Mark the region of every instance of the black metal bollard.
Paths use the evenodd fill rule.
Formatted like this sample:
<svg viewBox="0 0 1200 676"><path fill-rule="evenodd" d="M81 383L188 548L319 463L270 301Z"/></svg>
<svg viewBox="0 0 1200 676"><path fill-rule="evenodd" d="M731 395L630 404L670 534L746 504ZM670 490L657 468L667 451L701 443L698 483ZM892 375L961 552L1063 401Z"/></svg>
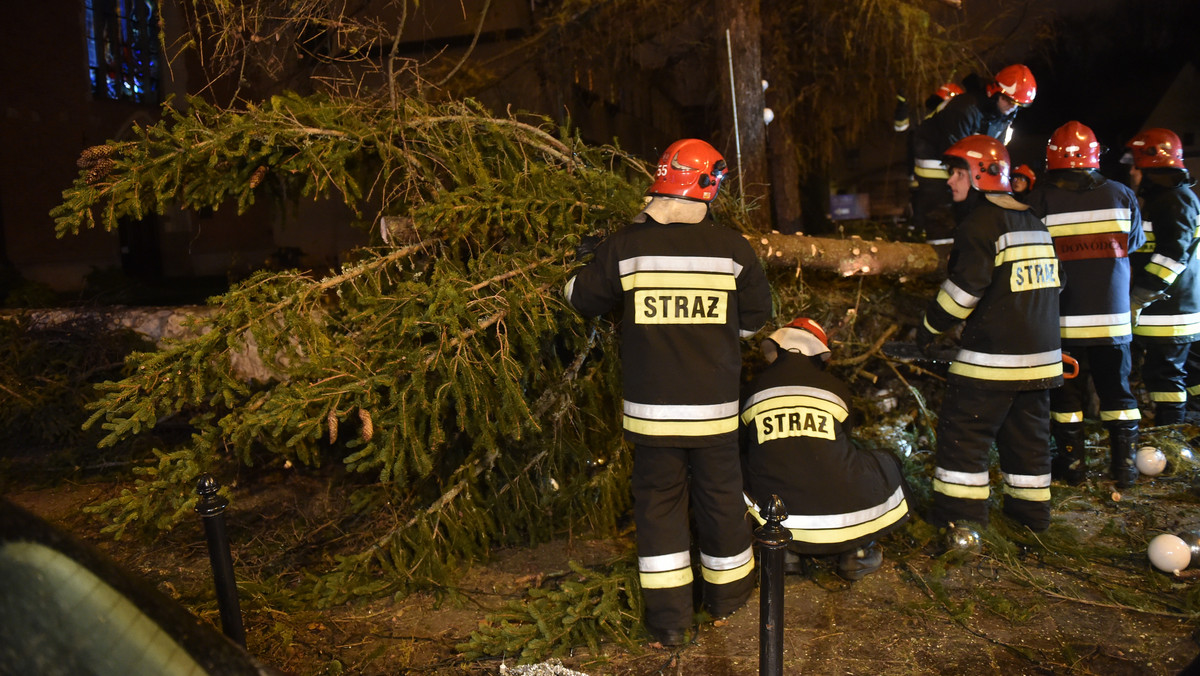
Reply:
<svg viewBox="0 0 1200 676"><path fill-rule="evenodd" d="M223 631L225 635L244 648L246 644L229 542L223 514L230 502L218 494L219 484L211 475L203 474L197 482L196 491L200 497L195 510L203 520Z"/></svg>
<svg viewBox="0 0 1200 676"><path fill-rule="evenodd" d="M777 495L773 495L770 501L763 510L764 524L755 530L755 538L760 548L760 651L759 672L761 676L783 676L784 573L783 569L785 548L792 538L789 530L781 525L787 515L785 505Z"/></svg>

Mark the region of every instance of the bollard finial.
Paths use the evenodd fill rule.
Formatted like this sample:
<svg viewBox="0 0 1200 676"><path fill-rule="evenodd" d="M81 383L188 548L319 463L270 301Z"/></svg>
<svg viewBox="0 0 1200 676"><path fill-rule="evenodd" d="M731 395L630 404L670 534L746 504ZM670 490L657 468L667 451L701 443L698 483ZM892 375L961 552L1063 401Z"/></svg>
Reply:
<svg viewBox="0 0 1200 676"><path fill-rule="evenodd" d="M761 514L765 520L764 524L754 531L756 540L763 545L769 547L782 547L792 540L791 532L781 524L787 516L786 506L780 497L776 494L772 494L771 498L763 508Z"/></svg>
<svg viewBox="0 0 1200 676"><path fill-rule="evenodd" d="M196 513L203 517L209 517L221 514L229 505L229 501L218 493L220 486L214 477L206 473L197 480L196 491L200 497L195 507Z"/></svg>

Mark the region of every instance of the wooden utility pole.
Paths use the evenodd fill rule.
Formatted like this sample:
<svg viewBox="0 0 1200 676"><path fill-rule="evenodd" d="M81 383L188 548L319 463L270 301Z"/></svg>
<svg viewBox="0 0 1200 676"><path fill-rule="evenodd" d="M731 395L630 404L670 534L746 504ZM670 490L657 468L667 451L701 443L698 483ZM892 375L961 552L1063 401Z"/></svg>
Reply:
<svg viewBox="0 0 1200 676"><path fill-rule="evenodd" d="M727 161L736 171L729 187L749 205L756 207L751 213L752 220L763 232L770 229L769 181L767 171L766 126L764 122L764 96L762 86L761 48L762 28L759 0L715 0L715 13L721 57L719 68L720 118L722 131L726 133L721 149Z"/></svg>

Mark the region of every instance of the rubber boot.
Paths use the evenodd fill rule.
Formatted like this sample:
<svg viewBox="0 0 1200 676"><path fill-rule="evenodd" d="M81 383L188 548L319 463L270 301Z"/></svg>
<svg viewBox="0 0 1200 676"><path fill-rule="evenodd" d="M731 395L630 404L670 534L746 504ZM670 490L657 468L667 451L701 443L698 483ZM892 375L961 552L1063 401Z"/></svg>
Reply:
<svg viewBox="0 0 1200 676"><path fill-rule="evenodd" d="M1086 479L1086 459L1085 436L1084 428L1082 423L1054 423L1052 427L1052 434L1055 440L1056 450L1052 462L1052 478L1074 486L1082 484Z"/></svg>
<svg viewBox="0 0 1200 676"><path fill-rule="evenodd" d="M1159 402L1155 404L1155 417L1154 422L1155 426L1179 424L1185 422L1186 403L1167 403Z"/></svg>
<svg viewBox="0 0 1200 676"><path fill-rule="evenodd" d="M1136 451L1139 441L1139 430L1137 422L1125 422L1109 426L1110 464L1110 472L1118 488L1127 488L1133 485L1138 477L1138 471L1136 465Z"/></svg>

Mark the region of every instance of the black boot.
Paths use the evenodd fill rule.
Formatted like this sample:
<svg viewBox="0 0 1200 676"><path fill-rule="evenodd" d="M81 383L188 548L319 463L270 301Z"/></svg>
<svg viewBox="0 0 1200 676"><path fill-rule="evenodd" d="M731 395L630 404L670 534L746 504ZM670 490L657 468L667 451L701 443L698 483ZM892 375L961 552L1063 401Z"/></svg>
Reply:
<svg viewBox="0 0 1200 676"><path fill-rule="evenodd" d="M1155 417L1154 422L1155 426L1159 426L1179 424L1185 422L1186 404L1173 402L1167 403L1159 402L1155 404Z"/></svg>
<svg viewBox="0 0 1200 676"><path fill-rule="evenodd" d="M1110 463L1110 472L1118 488L1127 488L1133 485L1138 477L1138 471L1136 465L1136 449L1139 442L1139 433L1138 422L1124 422L1109 425Z"/></svg>
<svg viewBox="0 0 1200 676"><path fill-rule="evenodd" d="M1063 424L1055 423L1052 427L1052 434L1055 440L1056 450L1052 462L1052 478L1066 483L1073 486L1081 485L1086 479L1086 460L1085 435L1082 423L1067 423Z"/></svg>

